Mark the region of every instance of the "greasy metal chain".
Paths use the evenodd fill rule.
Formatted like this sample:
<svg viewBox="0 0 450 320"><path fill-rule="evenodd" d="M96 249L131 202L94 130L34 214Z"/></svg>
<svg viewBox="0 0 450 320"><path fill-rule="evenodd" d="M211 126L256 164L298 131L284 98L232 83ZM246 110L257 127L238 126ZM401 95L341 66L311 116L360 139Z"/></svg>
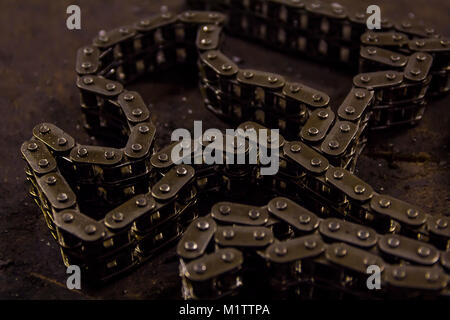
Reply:
<svg viewBox="0 0 450 320"><path fill-rule="evenodd" d="M43 212L48 226L59 245L66 265L78 264L95 280L107 280L140 264L185 234L178 246L185 298L220 297L252 286L252 270L264 273L277 291L306 293L319 290L344 294L356 283L361 286L362 266L374 261L385 267L383 282L396 289L409 288L411 294L447 294L450 228L448 217L430 216L414 206L385 195L380 195L353 174L357 159L365 145L368 128L382 128L420 121L428 95L445 93L448 89L450 43L426 28L399 26L396 30L385 20L381 32L365 33L364 20L360 14L347 14L344 8L325 4L278 1L231 1L213 2L229 11L227 27L230 32L262 40L268 44L330 62L340 61L354 67L358 58L362 73L354 77L353 87L335 114L325 93L288 80L280 75L254 70L243 70L220 51L222 28L228 17L218 12L190 11L177 15L164 13L100 34L91 45L80 48L77 53L76 71L86 129L93 134L116 138L126 146L119 148L79 145L71 136L52 124L46 123L35 126L32 139L22 144L21 152L27 163L27 178L31 183L30 192ZM151 121L150 112L139 93L126 90L123 85L149 72L158 72L179 64L198 64L199 85L207 107L222 118L240 125L241 129L279 128L280 170L274 177L259 174L260 165L175 165L170 157L175 143L155 151L155 127ZM191 144L204 149L214 138ZM233 201L214 205L209 217L193 220L210 212L210 206L219 201ZM235 204L253 199L252 207ZM249 153L252 144L248 140L243 152ZM214 251L214 246L227 248Z"/></svg>
<svg viewBox="0 0 450 320"><path fill-rule="evenodd" d="M398 234L379 234L372 228L330 216L321 218L288 198L278 197L269 201L266 206L260 207L227 202L220 202L213 205L210 216L199 218L189 226L177 248L180 259L180 271L183 281L183 298L188 299L210 299L238 293L239 289L250 291L252 295L281 298L341 298L345 297L372 298L405 298L435 296L448 296L449 252L440 251L430 244ZM369 290L367 284L367 268L372 265L378 266L382 273L379 290Z"/></svg>

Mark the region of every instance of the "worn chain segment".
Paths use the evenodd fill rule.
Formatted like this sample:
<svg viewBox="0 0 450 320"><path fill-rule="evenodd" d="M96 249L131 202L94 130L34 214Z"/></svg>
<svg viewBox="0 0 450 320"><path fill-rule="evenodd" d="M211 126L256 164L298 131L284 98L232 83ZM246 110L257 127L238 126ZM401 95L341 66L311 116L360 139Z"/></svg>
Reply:
<svg viewBox="0 0 450 320"><path fill-rule="evenodd" d="M214 1L229 12L228 17L218 12L190 11L177 15L163 13L107 32L96 37L91 45L80 48L77 53L76 71L86 129L93 134L116 138L124 144L123 149L78 145L71 136L49 123L38 124L33 131L33 137L22 145L22 154L27 163L27 178L31 183L30 192L43 212L49 228L60 246L65 265L78 264L95 280L107 280L140 264L186 232L179 245L185 298L206 297L204 290L217 298L235 291L242 286L240 269L250 271L261 264L284 272L270 275L279 290L303 287L346 293L349 286L337 279L323 279L332 263L340 279L350 282L346 269L361 275L358 259L364 254L387 255L405 265L399 269L387 264L384 281L395 288L404 288L399 278L407 278L408 285L414 292L447 294L448 253L450 230L448 218L443 216L429 216L413 206L391 197L377 194L369 185L353 175L357 159L367 141L367 128L383 128L406 123L416 123L422 116L426 99L432 93L444 93L448 90L449 42L427 29L412 24L393 27L388 21L383 21L383 32L365 33L364 16L346 13L345 8L294 1ZM198 64L199 83L207 108L224 119L240 125L242 129L277 127L289 141L279 135L280 171L276 176L261 176L258 165L175 165L171 159L171 150L179 143L174 143L155 152L155 128L151 121L151 113L138 92L125 90L124 85L147 73L160 71L178 64ZM330 99L326 93L290 81L283 76L254 70L243 70L220 51L223 24L230 32L262 40L267 44L329 62L356 66L358 59L362 74L355 76L351 90L335 114L330 107ZM242 200L242 194L256 187L259 201L268 201L277 195L296 200L297 211L287 217L267 207L241 208L245 214L236 218L234 208L227 221L227 213L217 212L192 222L215 202ZM354 222L373 227L373 242L324 234L327 222L334 222L346 230L370 230ZM285 251L280 243L297 246L304 240L287 240L300 235L313 238L316 250L291 257L291 247L287 248L289 260L270 251ZM393 234L401 239L398 251L383 250L384 234ZM247 228L234 226L231 231L239 235L240 242L227 242L223 223L253 226ZM317 272L289 272L294 261L314 268ZM333 261L332 252L345 250L353 261ZM212 236L219 247L235 246L240 249L226 248L213 253ZM250 242L258 249L259 255L248 254ZM205 148L211 139L190 145ZM364 248L359 249L330 241L344 242ZM190 1L196 5L205 6L205 1ZM329 221L331 217L346 218L337 220ZM230 202L230 209L239 205Z"/></svg>
<svg viewBox="0 0 450 320"><path fill-rule="evenodd" d="M364 298L405 298L433 296L448 297L449 254L421 241L397 234L378 234L373 228L328 216L321 218L288 198L278 197L273 199L265 206L259 207L221 201L212 207L210 215L196 220L187 229L177 248L180 259L180 272L183 284L184 299L207 299L236 294L247 286L253 289L252 294L271 295L275 297L317 298L326 296L330 298L355 297ZM382 272L380 290L369 291L366 282L368 277L367 268L371 265L377 265ZM376 204L385 206L391 201L384 197Z"/></svg>

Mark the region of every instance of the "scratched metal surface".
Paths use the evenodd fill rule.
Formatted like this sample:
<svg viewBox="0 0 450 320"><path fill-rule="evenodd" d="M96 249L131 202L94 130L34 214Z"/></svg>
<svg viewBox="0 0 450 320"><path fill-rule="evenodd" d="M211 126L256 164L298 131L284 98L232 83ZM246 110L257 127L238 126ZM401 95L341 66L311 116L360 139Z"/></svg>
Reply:
<svg viewBox="0 0 450 320"><path fill-rule="evenodd" d="M111 28L133 21L160 10L161 5L166 5L176 13L184 8L181 0L160 1L146 0L77 1L82 11L82 31L70 31L65 28L66 8L74 1L26 0L21 1L3 0L0 9L0 108L2 119L0 127L0 299L141 299L180 298L180 291L176 257L172 249L142 266L136 271L101 288L84 288L80 291L70 291L65 288L65 270L58 250L37 208L28 197L23 170L24 164L19 155L20 144L30 136L33 125L45 121L52 122L61 127L82 143L99 144L81 129L81 114L78 108L78 93L74 85L75 74L73 70L76 48L90 42L98 30ZM413 128L374 134L358 165L358 174L381 192L385 192L422 207L432 214L438 213L449 214L449 97L431 102L421 123ZM163 144L169 140L171 129L182 127L192 128L194 120L204 120L204 126L222 128L227 127L203 108L195 79L187 74L169 72L157 81L151 77L130 87L141 92L145 100L153 105L153 119L158 127L158 141ZM326 92L331 96L334 109L341 102L351 85L352 75L336 71L332 66L325 66L278 53L240 40L227 38L225 53L242 59L241 66L276 72ZM375 2L382 6L382 14L397 18L415 14L449 36L450 32L450 2L437 0L401 0L395 1ZM361 6L374 4L374 1L358 1Z"/></svg>

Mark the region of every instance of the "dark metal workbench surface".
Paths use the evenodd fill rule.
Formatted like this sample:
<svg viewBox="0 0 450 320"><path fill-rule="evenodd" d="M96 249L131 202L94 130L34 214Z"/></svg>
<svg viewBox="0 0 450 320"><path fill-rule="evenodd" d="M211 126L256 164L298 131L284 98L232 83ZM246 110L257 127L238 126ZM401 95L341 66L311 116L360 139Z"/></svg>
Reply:
<svg viewBox="0 0 450 320"><path fill-rule="evenodd" d="M30 137L32 128L39 122L52 122L72 135L81 143L99 144L82 130L78 93L75 84L74 67L76 48L88 44L99 30L108 29L132 22L160 10L161 5L167 5L172 12L180 12L183 8L182 0L76 1L27 0L19 1L7 0L0 3L0 109L2 118L0 128L0 299L55 299L131 298L146 299L180 297L180 282L177 271L178 262L172 249L150 261L136 271L101 288L84 288L80 291L70 291L65 287L66 275L59 251L45 224L41 213L28 195L19 149L22 142ZM368 182L379 192L384 192L417 205L432 214L438 213L449 214L449 108L450 97L430 102L422 122L416 127L374 134L358 164L357 174ZM193 128L193 120L203 120L205 126L223 129L227 127L203 107L195 77L169 72L160 79L149 78L131 86L142 94L146 102L152 104L153 120L157 125L158 142L165 143L169 140L171 130L180 127ZM225 52L242 59L241 66L278 73L328 93L334 109L339 105L351 86L352 75L337 71L333 68L279 53L263 47L227 37ZM398 1L375 2L382 7L382 13L395 18L415 14L429 24L433 25L445 35L450 36L450 2L440 0ZM71 31L66 28L66 9L69 4L78 4L81 8L82 31ZM375 3L371 1L360 1L361 6Z"/></svg>

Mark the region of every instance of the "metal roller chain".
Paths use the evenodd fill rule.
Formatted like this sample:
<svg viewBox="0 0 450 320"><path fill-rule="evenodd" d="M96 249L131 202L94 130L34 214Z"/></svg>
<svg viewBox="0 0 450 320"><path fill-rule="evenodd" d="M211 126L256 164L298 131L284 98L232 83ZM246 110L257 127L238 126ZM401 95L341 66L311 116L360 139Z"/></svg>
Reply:
<svg viewBox="0 0 450 320"><path fill-rule="evenodd" d="M76 71L86 129L92 134L115 138L124 143L122 148L79 145L69 134L49 123L38 124L33 131L33 137L22 145L21 152L27 164L26 172L31 194L41 209L50 230L61 248L64 264L79 264L94 281L104 281L135 267L184 235L178 245L185 298L221 296L236 293L243 284L241 275L259 264L266 269L292 270L292 264L313 267L312 272L273 274L272 289L286 292L295 287L318 288L344 293L350 288L338 279L324 279L319 269L333 268L349 279L358 279L365 254L385 267L383 282L397 290L413 288L413 295L432 294L447 295L448 249L450 234L448 218L430 216L403 201L375 193L371 187L353 174L357 160L367 141L367 130L417 123L423 115L427 97L448 92L449 42L429 29L409 24L396 26L384 20L381 32L366 32L362 14L347 12L345 8L311 2L270 0L260 1L187 1L198 8L219 7L230 14L208 11L188 11L180 14L162 13L101 34L77 52ZM123 86L150 72L155 73L180 64L197 64L199 72L199 86L207 108L220 117L244 129L279 128L283 136L279 136L280 172L273 176L261 176L259 164L236 168L222 165L174 165L170 153L177 143L156 150L154 142L156 130L151 121L151 112L137 91L129 91ZM254 39L286 51L297 52L330 63L340 62L352 67L359 65L361 73L354 77L353 87L335 114L331 109L329 95L279 75L256 70L243 70L220 51L224 25L228 32ZM270 202L267 206L236 205L238 199L249 186L261 192L260 200ZM215 200L232 202L212 207L210 216L198 218ZM306 249L292 251L303 243ZM288 197L270 201L275 196ZM205 149L207 140L199 145Z"/></svg>

